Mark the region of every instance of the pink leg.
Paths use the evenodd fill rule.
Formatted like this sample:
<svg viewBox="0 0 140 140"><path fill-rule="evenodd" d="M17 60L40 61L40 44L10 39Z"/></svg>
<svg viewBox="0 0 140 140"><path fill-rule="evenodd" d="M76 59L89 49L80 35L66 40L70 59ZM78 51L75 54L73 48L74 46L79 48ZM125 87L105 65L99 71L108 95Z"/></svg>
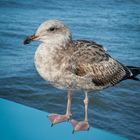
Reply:
<svg viewBox="0 0 140 140"><path fill-rule="evenodd" d="M56 114L53 113L48 115L48 117L52 123L51 127L52 126L55 124L69 120L72 115L70 110L71 106L71 99L72 91L70 90L69 89L68 94L67 98L68 98L67 102L67 106L66 113L64 115Z"/></svg>
<svg viewBox="0 0 140 140"><path fill-rule="evenodd" d="M85 107L85 121L89 122L88 121L88 95L87 94L89 93L85 92L85 97L84 101Z"/></svg>
<svg viewBox="0 0 140 140"><path fill-rule="evenodd" d="M85 93L85 97L84 101L85 107L85 117L84 121L81 121L79 122L75 120L71 120L71 121L73 128L73 133L76 131L80 131L89 130L88 116L88 96L86 91Z"/></svg>
<svg viewBox="0 0 140 140"><path fill-rule="evenodd" d="M68 98L67 102L67 106L66 115L70 116L68 117L72 116L72 114L70 110L71 110L71 99L72 91L70 90L68 91L67 100Z"/></svg>

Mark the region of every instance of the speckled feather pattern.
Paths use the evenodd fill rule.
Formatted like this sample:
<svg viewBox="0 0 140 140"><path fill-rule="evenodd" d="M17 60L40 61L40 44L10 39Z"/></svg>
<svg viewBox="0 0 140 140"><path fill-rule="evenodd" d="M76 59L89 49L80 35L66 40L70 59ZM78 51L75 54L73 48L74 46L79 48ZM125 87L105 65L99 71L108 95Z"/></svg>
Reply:
<svg viewBox="0 0 140 140"><path fill-rule="evenodd" d="M46 45L48 44L41 44L37 50L35 56L35 65L39 73L44 79L48 81L56 87L62 89L81 89L89 91L94 90L99 90L114 85L125 78L130 75L130 73L128 69L120 63L109 56L101 45L95 43L94 41L78 40L74 41L70 40L69 41L65 43L65 45L61 44L60 43L58 48L57 45L51 49Z"/></svg>

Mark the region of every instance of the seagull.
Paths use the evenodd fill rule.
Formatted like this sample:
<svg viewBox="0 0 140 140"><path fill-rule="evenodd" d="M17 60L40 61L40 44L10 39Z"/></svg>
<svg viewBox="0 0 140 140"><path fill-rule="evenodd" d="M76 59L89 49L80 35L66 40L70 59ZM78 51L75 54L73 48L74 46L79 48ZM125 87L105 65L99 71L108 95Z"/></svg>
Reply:
<svg viewBox="0 0 140 140"><path fill-rule="evenodd" d="M90 126L88 122L88 101L89 103L88 95L91 91L95 91L102 90L108 87L114 86L121 81L128 79L139 80L136 76L140 73L140 67L128 66L123 65L123 64L111 57L103 47L104 46L100 45L93 41L83 40L73 40L71 33L68 27L62 22L58 20L47 20L41 24L37 30L33 35L29 36L24 40L24 44L28 44L33 41L40 41L41 43L37 49L35 53L34 62L35 62L35 66L39 74L43 79L47 81L55 87L60 89L67 90L68 94L67 95L67 106L65 115L53 113L48 115L48 117L52 123L52 125L69 120L70 120L73 128L73 132L80 131L89 130ZM85 107L85 116L83 121L79 121L71 119L72 115L71 110L71 97L74 90L79 90L85 93L84 103Z"/></svg>

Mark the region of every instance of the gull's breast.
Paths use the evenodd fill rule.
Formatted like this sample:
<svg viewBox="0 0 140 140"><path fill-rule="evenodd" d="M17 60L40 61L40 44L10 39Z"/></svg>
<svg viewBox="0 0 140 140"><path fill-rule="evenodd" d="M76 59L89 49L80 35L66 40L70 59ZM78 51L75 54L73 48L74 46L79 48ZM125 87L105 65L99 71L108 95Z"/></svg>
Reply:
<svg viewBox="0 0 140 140"><path fill-rule="evenodd" d="M75 75L68 70L67 69L67 64L68 64L67 60L69 56L68 56L64 54L60 51L58 51L55 54L51 52L50 51L46 46L42 45L40 45L37 49L35 55L35 66L39 74L42 78L46 80L54 86L60 89L88 89L95 88L93 83L92 83L86 78L82 78L78 76Z"/></svg>
<svg viewBox="0 0 140 140"><path fill-rule="evenodd" d="M52 81L54 77L53 73L54 73L56 72L54 68L53 67L53 63L48 50L46 46L42 45L40 45L37 49L35 53L35 55L34 60L36 69L40 76L44 79L50 81Z"/></svg>

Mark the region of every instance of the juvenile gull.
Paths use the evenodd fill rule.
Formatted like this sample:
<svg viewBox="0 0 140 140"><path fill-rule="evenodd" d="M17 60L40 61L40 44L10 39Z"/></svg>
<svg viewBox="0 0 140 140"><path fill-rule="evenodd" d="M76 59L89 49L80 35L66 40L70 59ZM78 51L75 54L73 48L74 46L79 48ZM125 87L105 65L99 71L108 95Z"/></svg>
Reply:
<svg viewBox="0 0 140 140"><path fill-rule="evenodd" d="M63 115L53 113L48 116L52 123L53 124L59 123L68 120L72 115L70 110L71 104L71 96L73 90L83 90L85 93L85 97L84 101L85 107L85 117L83 121L70 120L74 131L87 130L89 129L88 116L88 94L90 91L101 90L108 87L113 86L123 80L129 79L140 80L136 77L140 72L140 67L126 66L114 59L108 54L102 46L93 41L81 40L73 40L70 32L66 25L64 25L61 21L55 20L48 20L41 24L34 35L30 36L25 39L24 44L28 44L32 41L36 40L37 41L41 41L41 43L37 49L35 53L35 60L34 58L36 68L38 72L42 78L48 81L54 86L61 89L66 89L68 92L68 96L66 113Z"/></svg>

